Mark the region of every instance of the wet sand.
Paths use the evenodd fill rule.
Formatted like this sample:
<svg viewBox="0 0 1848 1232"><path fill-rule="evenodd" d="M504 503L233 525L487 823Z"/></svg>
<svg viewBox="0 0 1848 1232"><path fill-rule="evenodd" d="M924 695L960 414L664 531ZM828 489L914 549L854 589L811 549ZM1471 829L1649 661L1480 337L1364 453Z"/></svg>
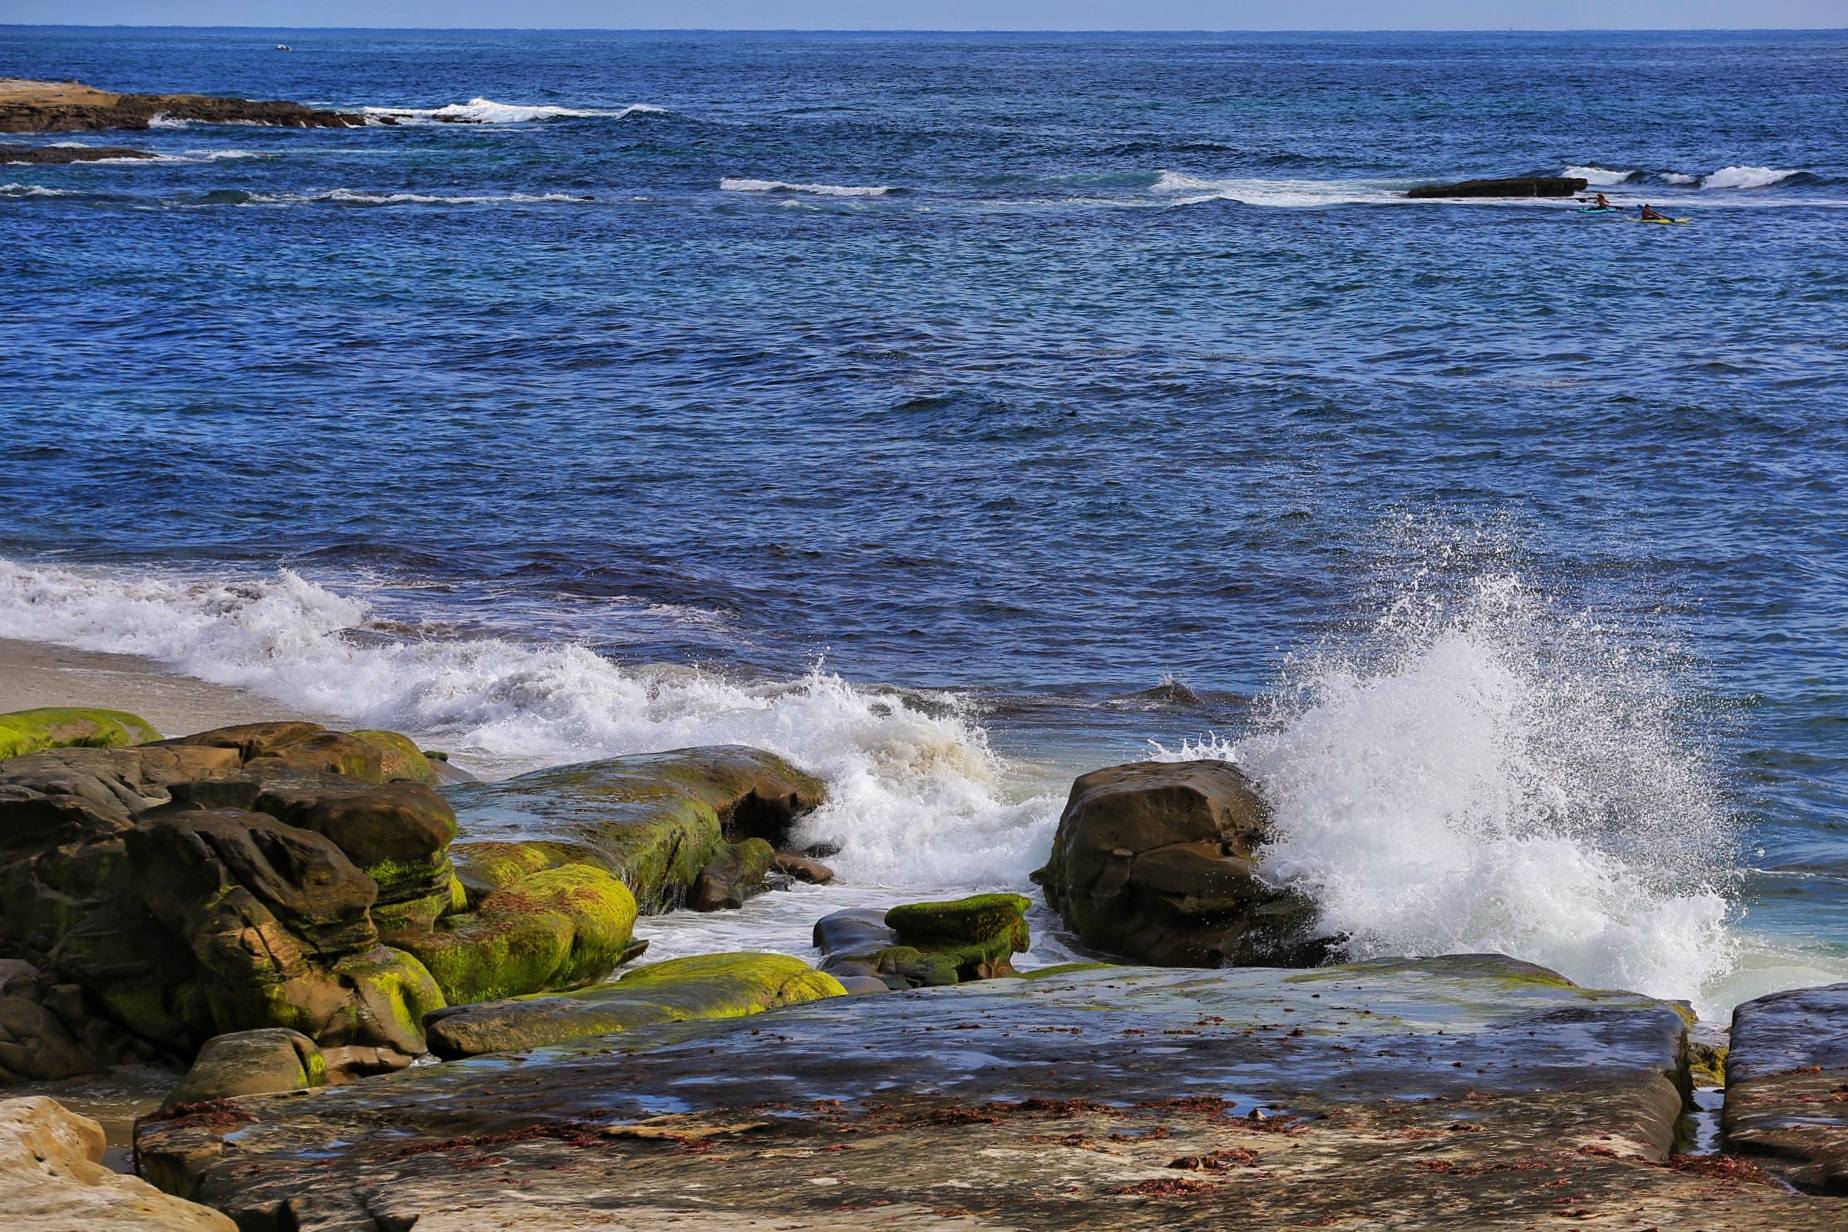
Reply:
<svg viewBox="0 0 1848 1232"><path fill-rule="evenodd" d="M125 710L149 720L164 736L178 736L225 725L282 718L307 719L337 726L332 716L305 714L299 707L269 700L248 691L173 673L157 662L139 656L85 651L41 643L0 638L0 713L46 706L82 706Z"/></svg>

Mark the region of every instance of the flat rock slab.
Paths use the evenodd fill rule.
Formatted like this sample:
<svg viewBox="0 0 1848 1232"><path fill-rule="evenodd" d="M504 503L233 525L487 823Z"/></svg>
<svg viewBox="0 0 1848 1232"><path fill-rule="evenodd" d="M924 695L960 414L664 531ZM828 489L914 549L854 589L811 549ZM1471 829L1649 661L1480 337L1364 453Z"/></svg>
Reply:
<svg viewBox="0 0 1848 1232"><path fill-rule="evenodd" d="M312 109L294 102L262 101L191 94L117 94L74 82L48 82L0 77L0 132L95 131L110 129L146 130L156 116L206 123L233 123L296 127L362 127L370 121L366 115ZM396 123L381 116L379 123Z"/></svg>
<svg viewBox="0 0 1848 1232"><path fill-rule="evenodd" d="M658 1026L523 1054L496 1054L307 1094L220 1104L176 1121L144 1123L138 1139L143 1169L165 1188L226 1209L246 1229L636 1228L935 1227L1051 1229L1259 1226L1565 1227L1622 1212L1627 1226L1832 1228L1842 1208L1766 1184L1749 1169L1671 1163L1686 1026L1673 1006L1636 995L1576 989L1545 970L1496 956L1458 956L1305 970L1108 968L807 1004L743 1020Z"/></svg>
<svg viewBox="0 0 1848 1232"><path fill-rule="evenodd" d="M158 157L153 152L124 147L56 146L41 147L0 145L0 164L48 164L52 165L115 160L150 160Z"/></svg>
<svg viewBox="0 0 1848 1232"><path fill-rule="evenodd" d="M1848 1197L1848 983L1774 994L1738 1006L1734 1013L1722 1125L1723 1138L1727 1152L1750 1157L1759 1165L1807 1192ZM1843 1226L1848 1226L1848 1209L1842 1210Z"/></svg>

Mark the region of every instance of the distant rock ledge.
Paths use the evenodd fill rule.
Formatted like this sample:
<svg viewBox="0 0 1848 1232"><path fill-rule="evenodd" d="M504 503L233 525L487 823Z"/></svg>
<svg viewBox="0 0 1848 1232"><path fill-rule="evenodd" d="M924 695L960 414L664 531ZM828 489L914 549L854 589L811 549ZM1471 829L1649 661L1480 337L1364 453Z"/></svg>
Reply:
<svg viewBox="0 0 1848 1232"><path fill-rule="evenodd" d="M53 82L0 78L0 132L82 132L114 129L147 130L158 116L169 120L208 123L233 123L302 128L343 128L364 126L372 122L395 124L392 118L314 109L295 102L261 101L193 94L117 94L73 82Z"/></svg>
<svg viewBox="0 0 1848 1232"><path fill-rule="evenodd" d="M144 160L157 158L152 152L124 147L55 146L41 147L0 145L0 164L63 164L121 159Z"/></svg>
<svg viewBox="0 0 1848 1232"><path fill-rule="evenodd" d="M1470 180L1456 183L1420 186L1410 190L1406 196L1415 199L1430 199L1480 197L1514 198L1535 197L1569 197L1588 188L1588 180L1575 177L1514 177L1516 178Z"/></svg>

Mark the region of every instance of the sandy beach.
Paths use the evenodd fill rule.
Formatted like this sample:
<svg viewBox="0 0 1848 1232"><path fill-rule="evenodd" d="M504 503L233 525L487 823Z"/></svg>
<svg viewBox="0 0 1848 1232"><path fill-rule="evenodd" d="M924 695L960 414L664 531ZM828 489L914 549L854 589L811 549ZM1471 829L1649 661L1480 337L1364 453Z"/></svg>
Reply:
<svg viewBox="0 0 1848 1232"><path fill-rule="evenodd" d="M49 706L101 707L131 712L146 719L167 736L184 735L218 726L282 718L307 718L334 725L332 717L303 714L299 708L273 702L246 691L170 672L157 662L139 656L93 652L0 637L0 713Z"/></svg>

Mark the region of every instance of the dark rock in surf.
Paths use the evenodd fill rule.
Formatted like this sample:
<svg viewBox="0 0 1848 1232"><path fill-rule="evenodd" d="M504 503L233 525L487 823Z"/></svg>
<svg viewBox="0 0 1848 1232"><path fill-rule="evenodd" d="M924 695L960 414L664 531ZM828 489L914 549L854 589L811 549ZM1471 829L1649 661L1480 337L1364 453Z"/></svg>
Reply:
<svg viewBox="0 0 1848 1232"><path fill-rule="evenodd" d="M56 165L109 160L153 160L157 155L149 151L122 147L77 147L65 146L37 147L0 145L0 164L27 164Z"/></svg>
<svg viewBox="0 0 1848 1232"><path fill-rule="evenodd" d="M1586 189L1589 181L1575 177L1515 177L1513 178L1471 180L1449 184L1427 185L1411 189L1406 195L1414 199L1468 198L1554 198L1569 197Z"/></svg>
<svg viewBox="0 0 1848 1232"><path fill-rule="evenodd" d="M1258 878L1257 850L1268 833L1268 813L1243 772L1220 760L1171 763L1133 763L1091 772L1076 779L1058 827L1048 865L1032 874L1052 906L1087 946L1161 966L1312 965L1327 957L1328 942L1310 937L1315 906L1300 895L1268 886Z"/></svg>

